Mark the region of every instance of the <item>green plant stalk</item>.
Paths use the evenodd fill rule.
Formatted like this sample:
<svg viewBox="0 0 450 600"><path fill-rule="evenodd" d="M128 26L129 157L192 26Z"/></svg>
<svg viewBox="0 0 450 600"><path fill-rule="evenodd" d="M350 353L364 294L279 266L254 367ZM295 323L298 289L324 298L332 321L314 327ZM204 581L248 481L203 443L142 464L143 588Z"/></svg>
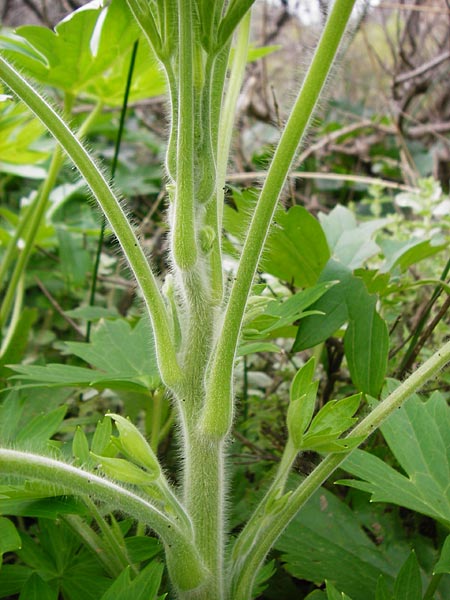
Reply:
<svg viewBox="0 0 450 600"><path fill-rule="evenodd" d="M428 585L422 600L433 600L442 578L444 574L443 573L439 573L437 574L433 574L433 575Z"/></svg>
<svg viewBox="0 0 450 600"><path fill-rule="evenodd" d="M6 324L10 313L19 282L25 270L34 248L34 243L47 206L49 196L54 186L64 160L63 154L59 146L55 150L44 185L38 194L38 199L31 215L28 225L23 242L23 249L21 250L9 281L7 288L0 310L0 329Z"/></svg>
<svg viewBox="0 0 450 600"><path fill-rule="evenodd" d="M192 0L178 0L179 38L180 47L178 63L178 113L176 186L175 203L173 209L173 221L171 226L172 238L172 257L176 266L183 271L191 270L196 265L198 252L196 238L194 168L194 136L195 120L194 97L194 55L193 22L192 14L193 10Z"/></svg>
<svg viewBox="0 0 450 600"><path fill-rule="evenodd" d="M21 278L19 279L15 296L10 320L6 336L2 340L1 333L2 333L0 328L0 359L7 352L12 341L16 330L20 323L20 319L22 312L25 287L25 274L23 273Z"/></svg>
<svg viewBox="0 0 450 600"><path fill-rule="evenodd" d="M89 186L110 223L128 261L143 295L155 334L158 364L163 381L171 389L176 388L182 376L177 360L169 324L169 320L165 305L155 277L142 248L118 201L100 170L95 164L84 147L60 117L32 87L15 70L4 58L0 57L0 76L5 82L42 122L59 143L74 163Z"/></svg>
<svg viewBox="0 0 450 600"><path fill-rule="evenodd" d="M233 600L249 600L255 574L259 569L276 540L305 503L324 482L346 459L350 453L330 453L298 487L289 498L282 512L275 514L272 519L272 523L261 532L254 528L250 529L245 528L237 538L234 546L241 545L245 552L246 547L245 540L253 540L253 551L242 558L238 553L235 559L235 567L233 575ZM427 381L435 376L450 360L450 340L409 377L384 400L348 434L346 438L360 437L362 443L396 410L414 393L418 391ZM241 538L245 538L243 543Z"/></svg>
<svg viewBox="0 0 450 600"><path fill-rule="evenodd" d="M235 111L245 72L249 43L251 15L249 11L243 18L238 30L233 63L223 104L223 110L215 115L214 107L222 105L222 93L219 98L215 94L215 90L223 90L226 70L229 54L229 47L225 49L224 55L220 55L216 58L212 99L212 127L213 147L217 148L216 169L216 201L207 206L206 223L212 227L216 234L210 254L211 286L213 304L220 306L223 300L223 281L221 236L226 174L233 130ZM219 124L215 126L217 119Z"/></svg>
<svg viewBox="0 0 450 600"><path fill-rule="evenodd" d="M309 69L275 153L248 231L236 277L228 303L221 332L211 365L207 391L207 401L202 419L202 429L221 438L227 435L231 427L233 412L232 372L244 311L272 218L298 146L307 128L336 55L354 4L355 0L336 0L327 21Z"/></svg>
<svg viewBox="0 0 450 600"><path fill-rule="evenodd" d="M82 518L77 515L62 515L61 518L70 528L83 542L101 562L107 573L114 579L119 576L123 569L121 562L117 560L115 556L110 554L106 548L103 541Z"/></svg>
<svg viewBox="0 0 450 600"><path fill-rule="evenodd" d="M89 498L85 497L83 500L87 507L91 515L92 515L104 537L104 543L108 550L108 554L111 561L116 564L116 568L119 569L119 573L125 568L131 564L131 563L123 547L116 538L111 528L93 501ZM136 568L132 566L134 572L136 573Z"/></svg>
<svg viewBox="0 0 450 600"><path fill-rule="evenodd" d="M54 459L30 453L0 448L0 472L6 475L45 482L55 487L55 494L73 494L89 498L93 501L106 503L111 510L119 510L144 523L156 531L165 545L168 568L172 581L177 589L184 591L194 589L203 583L208 573L196 549L190 528L187 532L179 527L180 523L169 517L147 500L129 490L98 476Z"/></svg>

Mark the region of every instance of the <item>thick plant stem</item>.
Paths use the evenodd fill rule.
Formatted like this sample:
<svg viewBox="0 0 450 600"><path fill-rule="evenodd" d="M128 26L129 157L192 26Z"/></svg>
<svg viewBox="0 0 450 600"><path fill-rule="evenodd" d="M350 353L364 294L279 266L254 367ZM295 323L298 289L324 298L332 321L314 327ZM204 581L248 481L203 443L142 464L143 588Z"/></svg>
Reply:
<svg viewBox="0 0 450 600"><path fill-rule="evenodd" d="M198 595L188 597L197 600L220 600L224 598L223 592L224 560L223 554L224 544L224 458L223 443L207 439L202 433L192 432L187 440L186 472L188 475L185 479L184 488L186 509L191 518L194 529L196 547L210 572L211 576L206 585Z"/></svg>
<svg viewBox="0 0 450 600"><path fill-rule="evenodd" d="M0 77L8 85L42 122L59 143L74 163L92 191L105 215L109 221L135 276L144 298L152 323L155 335L158 364L163 381L170 388L175 388L179 383L182 376L177 360L169 323L166 307L154 275L142 248L118 200L112 191L107 181L82 144L59 116L51 107L6 60L0 57Z"/></svg>
<svg viewBox="0 0 450 600"><path fill-rule="evenodd" d="M176 185L175 203L173 210L172 235L172 254L175 264L182 270L191 270L197 262L197 250L195 217L194 176L194 134L195 122L194 99L194 66L193 62L194 48L192 11L193 7L192 0L178 0L178 12L180 49L178 67L178 121L177 144Z"/></svg>
<svg viewBox="0 0 450 600"><path fill-rule="evenodd" d="M219 437L225 437L231 427L233 412L232 370L243 317L248 297L274 212L297 148L307 128L332 65L354 4L355 0L336 0L323 32L310 67L277 148L251 222L244 246L238 270L228 303L222 328L211 367L207 391L207 402L202 419L203 430Z"/></svg>
<svg viewBox="0 0 450 600"><path fill-rule="evenodd" d="M267 554L273 546L276 540L300 509L313 494L326 480L345 460L349 453L334 453L328 455L300 485L292 494L281 511L273 516L270 524L266 525L263 531L244 529L236 541L236 546L240 544L246 552L246 545L242 543L241 535L253 540L252 551L243 557L238 555L235 559L233 578L233 600L251 600L251 591L255 574L262 564ZM418 391L426 382L437 374L450 360L450 340L384 400L377 405L375 409L356 426L347 437L360 437L362 443L397 409L414 393Z"/></svg>

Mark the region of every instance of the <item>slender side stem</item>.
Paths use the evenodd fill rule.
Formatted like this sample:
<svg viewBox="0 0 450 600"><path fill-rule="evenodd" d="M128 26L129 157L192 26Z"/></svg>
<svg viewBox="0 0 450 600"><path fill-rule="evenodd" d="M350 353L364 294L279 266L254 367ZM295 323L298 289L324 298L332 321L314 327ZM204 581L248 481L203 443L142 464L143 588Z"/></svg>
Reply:
<svg viewBox="0 0 450 600"><path fill-rule="evenodd" d="M49 196L54 186L59 172L64 160L61 148L57 147L54 152L47 177L42 188L38 193L38 197L37 202L33 209L25 234L24 244L14 268L0 309L0 328L5 325L9 316L16 292L19 281L25 271L27 265L34 248L34 242L46 208Z"/></svg>
<svg viewBox="0 0 450 600"><path fill-rule="evenodd" d="M104 543L109 550L110 559L114 562L119 570L119 573L131 563L123 548L116 538L107 522L93 501L88 498L84 498L84 501L89 511L97 523L104 537Z"/></svg>
<svg viewBox="0 0 450 600"><path fill-rule="evenodd" d="M104 542L97 533L94 532L91 528L82 518L77 515L63 515L60 517L66 524L75 533L100 561L108 574L115 579L119 576L123 569L121 562L105 548Z"/></svg>
<svg viewBox="0 0 450 600"><path fill-rule="evenodd" d="M177 360L169 324L169 320L165 305L155 277L133 229L104 176L81 143L55 111L46 102L15 70L6 60L0 57L0 76L5 82L37 116L61 145L86 181L108 219L135 276L144 298L152 322L155 335L158 363L162 378L166 385L172 389L178 385L182 375Z"/></svg>
<svg viewBox="0 0 450 600"><path fill-rule="evenodd" d="M270 525L266 526L262 532L245 530L240 534L235 544L239 544L241 535L249 536L253 535L254 542L252 552L245 555L242 561L240 555L236 557L233 579L234 600L249 600L255 574L259 569L276 540L300 509L320 486L345 460L350 454L334 453L327 456L299 486L290 497L282 511L274 516ZM346 438L360 437L362 443L398 408L414 393L420 389L427 381L438 373L450 360L450 340L384 400L348 434Z"/></svg>
<svg viewBox="0 0 450 600"><path fill-rule="evenodd" d="M207 395L207 402L202 419L202 429L219 437L226 436L231 426L233 411L232 371L243 317L247 300L273 215L298 146L306 130L332 65L354 4L355 0L336 0L331 11L304 82L279 143L272 162L249 228L235 280L227 307L221 333L217 345L214 359L211 366Z"/></svg>
<svg viewBox="0 0 450 600"><path fill-rule="evenodd" d="M25 288L25 273L22 273L17 285L11 317L8 327L7 333L4 339L1 339L1 328L0 331L0 358L4 356L13 340L16 330L19 326L22 313Z"/></svg>
<svg viewBox="0 0 450 600"><path fill-rule="evenodd" d="M194 99L194 67L193 63L194 51L192 6L192 0L178 0L178 9L180 49L178 64L178 80L179 84L178 109L177 158L176 186L175 203L173 210L172 239L172 253L175 264L182 270L190 270L197 263L197 251L195 215L194 180L194 132L195 122Z"/></svg>
<svg viewBox="0 0 450 600"><path fill-rule="evenodd" d="M190 530L184 530L180 521L172 518L160 510L149 501L117 484L81 469L50 458L30 453L0 448L0 473L16 477L42 481L54 486L57 493L68 493L87 497L97 502L104 502L113 510L121 510L155 530L161 538L165 546L168 567L172 581L177 589L184 590L194 589L203 584L208 573L198 553Z"/></svg>

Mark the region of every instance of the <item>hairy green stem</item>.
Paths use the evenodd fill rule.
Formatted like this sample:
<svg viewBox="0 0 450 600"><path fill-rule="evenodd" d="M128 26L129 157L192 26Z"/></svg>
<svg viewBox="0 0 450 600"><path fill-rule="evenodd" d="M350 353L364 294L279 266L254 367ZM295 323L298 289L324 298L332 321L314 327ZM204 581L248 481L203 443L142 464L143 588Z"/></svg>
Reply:
<svg viewBox="0 0 450 600"><path fill-rule="evenodd" d="M35 454L0 448L0 473L15 477L41 481L54 486L57 494L74 494L89 498L94 501L104 503L112 510L120 510L146 524L157 532L165 546L169 571L174 585L182 591L194 589L203 584L208 576L208 572L196 549L191 532L180 528L182 522L173 519L157 508L154 504L126 488L88 472L57 460Z"/></svg>
<svg viewBox="0 0 450 600"><path fill-rule="evenodd" d="M252 552L247 554L243 557L237 555L233 576L233 600L249 600L255 574L259 569L268 553L277 539L300 509L313 494L324 482L345 460L349 454L334 453L328 455L300 485L291 495L282 511L274 515L271 523L261 532L244 529L238 537L235 545L241 544L241 535L254 540ZM368 437L397 409L414 393L418 391L428 380L436 375L450 360L450 340L419 368L383 401L345 437L349 438L356 437L361 438L361 444Z"/></svg>
<svg viewBox="0 0 450 600"><path fill-rule="evenodd" d="M176 184L175 204L173 208L172 237L172 254L174 262L181 270L191 270L197 262L197 243L196 238L194 168L194 135L195 121L194 98L194 72L193 10L192 0L178 0L178 10L180 49L178 63L178 114Z"/></svg>
<svg viewBox="0 0 450 600"><path fill-rule="evenodd" d="M272 218L297 148L307 128L326 80L331 68L353 7L355 0L336 0L326 24L309 69L275 153L248 231L235 280L228 303L222 329L211 366L207 392L207 402L202 419L202 428L222 439L230 431L233 415L232 372L244 311Z"/></svg>
<svg viewBox="0 0 450 600"><path fill-rule="evenodd" d="M74 163L90 188L110 223L140 287L150 316L155 334L158 364L163 381L168 387L173 388L179 384L181 377L181 371L178 364L169 324L169 320L165 305L155 277L136 235L119 202L101 171L95 164L84 147L60 117L51 107L6 60L0 57L0 76L7 84L45 125Z"/></svg>

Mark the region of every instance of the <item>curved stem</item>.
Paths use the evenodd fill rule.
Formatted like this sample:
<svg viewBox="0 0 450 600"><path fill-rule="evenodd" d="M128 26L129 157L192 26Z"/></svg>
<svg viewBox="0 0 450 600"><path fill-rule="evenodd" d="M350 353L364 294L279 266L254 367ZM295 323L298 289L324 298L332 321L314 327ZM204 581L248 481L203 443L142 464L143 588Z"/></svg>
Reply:
<svg viewBox="0 0 450 600"><path fill-rule="evenodd" d="M119 202L101 171L94 162L87 151L62 119L51 107L5 59L0 56L0 76L7 84L45 125L71 159L89 186L111 225L140 287L151 319L155 335L158 363L163 381L170 388L176 387L182 376L176 357L175 349L171 336L167 311L155 277L142 248Z"/></svg>
<svg viewBox="0 0 450 600"><path fill-rule="evenodd" d="M113 510L119 510L124 512L155 530L165 545L167 561L172 581L176 587L182 590L194 589L203 583L209 575L199 555L190 531L182 529L180 522L170 517L147 500L135 493L101 477L57 460L30 453L0 448L0 473L48 483L56 488L57 493L81 495L97 502L105 503Z"/></svg>
<svg viewBox="0 0 450 600"><path fill-rule="evenodd" d="M244 311L272 218L297 148L307 128L326 80L331 68L353 7L355 0L336 0L326 24L309 69L275 153L249 228L235 280L227 307L222 328L211 369L207 394L208 399L202 419L202 428L220 437L226 436L231 426L233 409L232 372Z"/></svg>
<svg viewBox="0 0 450 600"><path fill-rule="evenodd" d="M249 600L254 578L265 558L277 539L304 504L323 483L345 460L350 454L334 453L327 456L299 486L290 497L282 511L273 516L271 523L265 527L263 531L254 531L252 552L236 557L233 578L234 600ZM348 434L346 438L359 437L362 443L397 409L414 393L418 391L427 381L438 373L450 360L450 340L384 400ZM249 531L243 530L235 543L235 547L240 543L241 535L249 536Z"/></svg>

